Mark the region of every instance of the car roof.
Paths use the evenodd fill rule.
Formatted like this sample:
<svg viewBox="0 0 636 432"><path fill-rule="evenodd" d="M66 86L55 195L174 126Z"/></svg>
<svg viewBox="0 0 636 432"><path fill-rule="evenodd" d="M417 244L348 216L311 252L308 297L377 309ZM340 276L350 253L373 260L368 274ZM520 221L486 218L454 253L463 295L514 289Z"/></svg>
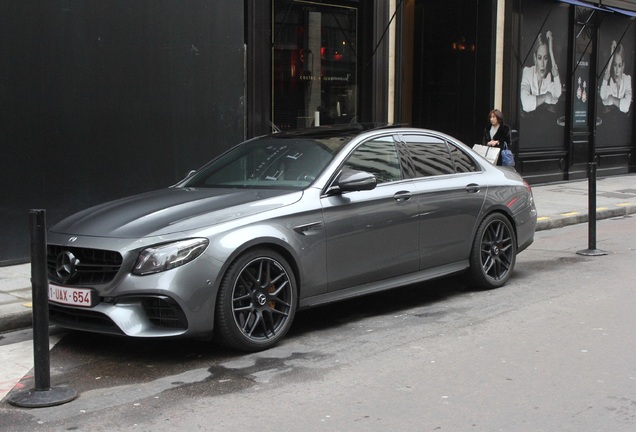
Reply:
<svg viewBox="0 0 636 432"><path fill-rule="evenodd" d="M388 131L392 131L396 133L416 133L433 134L457 142L459 140L439 131L409 126L404 124L370 123L351 123L347 124L330 125L276 132L259 138L294 139L302 138L307 139L325 139L337 137L352 139L359 135L375 132Z"/></svg>
<svg viewBox="0 0 636 432"><path fill-rule="evenodd" d="M344 124L321 126L303 129L297 129L272 133L265 136L279 138L313 138L317 139L338 136L354 136L366 132L377 130L392 129L400 127L400 125L390 125L383 123L351 123L349 124Z"/></svg>

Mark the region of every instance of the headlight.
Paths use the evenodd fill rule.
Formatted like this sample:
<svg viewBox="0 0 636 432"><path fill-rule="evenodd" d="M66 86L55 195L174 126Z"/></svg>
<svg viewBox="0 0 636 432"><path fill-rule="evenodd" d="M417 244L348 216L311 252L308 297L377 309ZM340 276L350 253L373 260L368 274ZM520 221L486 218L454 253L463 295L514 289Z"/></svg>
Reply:
<svg viewBox="0 0 636 432"><path fill-rule="evenodd" d="M207 239L201 238L184 240L148 248L141 251L133 270L133 274L138 275L146 275L160 272L172 269L188 263L198 257L206 248L209 242Z"/></svg>

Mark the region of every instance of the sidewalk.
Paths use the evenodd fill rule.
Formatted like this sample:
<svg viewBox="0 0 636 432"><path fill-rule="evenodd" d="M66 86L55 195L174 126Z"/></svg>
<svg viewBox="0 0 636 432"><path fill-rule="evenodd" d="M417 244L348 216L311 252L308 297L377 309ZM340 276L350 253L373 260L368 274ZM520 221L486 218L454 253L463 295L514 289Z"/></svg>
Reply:
<svg viewBox="0 0 636 432"><path fill-rule="evenodd" d="M532 186L539 216L538 220L537 231L551 229L581 223L588 222L588 190L589 184L587 180L581 180ZM31 287L30 278L31 270L30 263L0 268L0 333L31 326ZM636 175L631 174L620 176L598 178L596 184L597 220L627 215L636 213Z"/></svg>

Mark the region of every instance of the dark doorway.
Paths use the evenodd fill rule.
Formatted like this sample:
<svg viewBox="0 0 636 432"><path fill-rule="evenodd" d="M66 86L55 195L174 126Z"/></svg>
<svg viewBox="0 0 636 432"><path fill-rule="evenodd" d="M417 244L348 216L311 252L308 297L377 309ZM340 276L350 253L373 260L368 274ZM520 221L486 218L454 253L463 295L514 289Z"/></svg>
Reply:
<svg viewBox="0 0 636 432"><path fill-rule="evenodd" d="M480 12L480 1L450 0L443 2L435 2L415 0L415 8L413 58L413 95L412 118L413 126L436 129L454 136L470 144L478 140L490 106L490 60L485 63L484 80L480 80L481 86L477 89L478 49L478 27L479 17L484 15L483 7L492 10L489 4L483 4ZM483 24L488 32L486 40L481 41L479 47L480 55L491 56L491 40L492 18ZM484 33L481 29L479 35Z"/></svg>

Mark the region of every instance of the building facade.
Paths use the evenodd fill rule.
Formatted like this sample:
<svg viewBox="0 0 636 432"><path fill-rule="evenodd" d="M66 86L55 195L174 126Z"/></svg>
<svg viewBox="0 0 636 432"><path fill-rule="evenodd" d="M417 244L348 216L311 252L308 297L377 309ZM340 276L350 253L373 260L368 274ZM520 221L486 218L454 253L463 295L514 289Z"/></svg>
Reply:
<svg viewBox="0 0 636 432"><path fill-rule="evenodd" d="M636 1L616 0L589 2L570 0L326 0L167 0L139 1L56 0L42 1L0 2L0 129L2 192L0 223L0 266L29 261L28 209L45 208L49 225L74 212L100 202L169 185L243 139L277 130L356 122L400 123L440 130L471 144L480 142L490 109L501 108L512 130L518 171L532 183L585 178L592 161L602 176L634 172L634 111L631 88L635 61Z"/></svg>
<svg viewBox="0 0 636 432"><path fill-rule="evenodd" d="M509 114L511 124L517 132L516 147L519 163L518 170L533 183L586 178L592 161L599 176L623 174L634 171L636 163L634 133L635 127L632 89L634 72L636 29L636 1L605 0L602 4L575 0L549 1L515 0L506 3L503 107Z"/></svg>

